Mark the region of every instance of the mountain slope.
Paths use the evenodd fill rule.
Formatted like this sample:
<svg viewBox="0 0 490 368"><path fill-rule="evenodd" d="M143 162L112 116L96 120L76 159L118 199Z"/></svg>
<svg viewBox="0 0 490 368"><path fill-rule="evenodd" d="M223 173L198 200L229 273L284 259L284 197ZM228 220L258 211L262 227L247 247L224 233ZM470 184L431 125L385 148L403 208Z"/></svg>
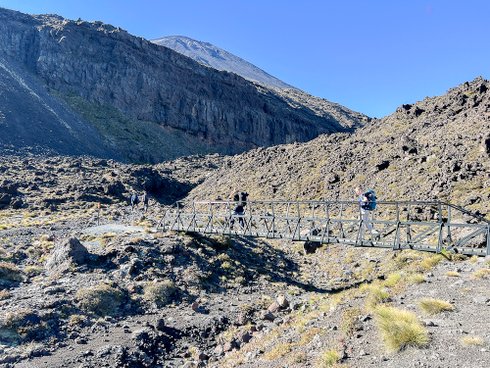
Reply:
<svg viewBox="0 0 490 368"><path fill-rule="evenodd" d="M445 95L426 99L415 104L402 106L393 114L383 119L374 121L350 135L337 135L323 136L303 144L292 144L251 151L231 159L226 168L211 176L191 193L191 198L213 198L227 195L233 187L243 188L250 193L252 198L263 199L281 198L319 199L354 198L353 189L358 183L374 188L382 200L403 200L446 199L486 214L490 200L490 82L480 78L452 89Z"/></svg>
<svg viewBox="0 0 490 368"><path fill-rule="evenodd" d="M363 115L352 112L344 118L350 123L342 122L331 114L320 114L301 104L292 105L290 101L273 91L262 88L236 75L207 68L184 56L169 49L131 35L119 28L97 22L70 21L53 15L30 16L0 8L0 54L4 60L20 64L18 74L35 76L51 96L66 101L83 120L89 121L104 138L105 145L132 161L159 161L188 154L213 152L230 153L242 152L251 148L289 142L310 140L319 134L351 130L352 125L362 124ZM22 136L37 117L32 113L16 124L16 134ZM14 144L6 135L1 133L3 143ZM57 146L47 145L57 150ZM96 153L89 150L85 153Z"/></svg>
<svg viewBox="0 0 490 368"><path fill-rule="evenodd" d="M290 105L297 108L306 107L322 117L339 121L342 126L354 129L361 126L370 119L345 107L321 98L315 97L285 83L252 64L216 46L209 43L195 40L182 36L169 36L153 40L152 42L172 49L184 55L189 57L202 64L221 71L227 71L238 75L246 79L260 84L264 87L271 90L276 94L287 100Z"/></svg>
<svg viewBox="0 0 490 368"><path fill-rule="evenodd" d="M41 82L32 75L21 68L0 58L0 142L4 145L36 147L48 147L57 152L68 154L81 154L89 152L102 157L119 157L114 151L104 146L102 138L92 126L72 112L65 104L49 94Z"/></svg>
<svg viewBox="0 0 490 368"><path fill-rule="evenodd" d="M180 53L193 59L202 64L221 71L227 71L239 75L248 80L257 82L267 87L284 88L292 88L291 86L276 78L256 66L237 56L210 43L199 41L183 36L167 36L151 41L157 44L170 48Z"/></svg>

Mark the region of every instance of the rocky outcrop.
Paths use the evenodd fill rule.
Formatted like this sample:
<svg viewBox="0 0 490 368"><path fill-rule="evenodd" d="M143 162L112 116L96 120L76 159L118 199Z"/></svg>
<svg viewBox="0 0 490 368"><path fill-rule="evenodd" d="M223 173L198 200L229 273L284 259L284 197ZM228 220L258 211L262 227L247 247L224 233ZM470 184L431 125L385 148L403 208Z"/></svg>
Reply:
<svg viewBox="0 0 490 368"><path fill-rule="evenodd" d="M97 22L70 21L56 16L31 16L0 9L0 54L8 61L13 60L21 65L27 74L39 77L49 89L68 101L88 121L100 120L97 130L106 138L106 145L119 152L129 145L152 143L153 158L164 159L156 154L167 145L188 145L187 153L200 143L202 152L237 153L250 148L311 139L322 133L347 131L361 119L362 115L353 114L347 117L351 124L345 124L332 116L319 114L308 107L282 97L275 92L254 84L234 74L213 70L169 49L131 35L119 28ZM167 132L165 138L175 137L175 131L184 132L191 140L160 139L155 145L150 136L162 135L162 129L175 129L171 133ZM130 121L118 120L114 127L108 125L114 112L114 108ZM130 136L120 136L113 132L126 130L133 130ZM137 136L149 123L151 128L142 136ZM173 155L183 154L187 150L180 150ZM3 136L1 141L12 142ZM152 158L142 156L143 161Z"/></svg>

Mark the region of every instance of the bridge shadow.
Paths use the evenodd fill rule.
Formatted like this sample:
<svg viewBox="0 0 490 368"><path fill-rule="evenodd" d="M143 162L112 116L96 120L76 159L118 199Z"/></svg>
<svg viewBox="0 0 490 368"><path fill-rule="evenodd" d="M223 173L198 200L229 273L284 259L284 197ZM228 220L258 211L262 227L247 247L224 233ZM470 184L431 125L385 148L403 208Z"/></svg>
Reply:
<svg viewBox="0 0 490 368"><path fill-rule="evenodd" d="M293 286L305 291L328 294L338 290L326 289L300 281L294 276L301 271L299 265L292 259L291 255L279 249L260 239L242 236L222 237L211 237L196 233L189 234L193 239L194 246L201 246L199 254L193 253L192 258L198 264L209 263L213 253L205 249L211 247L218 253L217 257L221 261L212 270L213 274L208 277L206 285L207 290L213 292L224 292L230 289L222 281L224 276L227 280L240 278L243 287L252 287L260 285L259 280L264 278L267 283L283 283L289 286Z"/></svg>

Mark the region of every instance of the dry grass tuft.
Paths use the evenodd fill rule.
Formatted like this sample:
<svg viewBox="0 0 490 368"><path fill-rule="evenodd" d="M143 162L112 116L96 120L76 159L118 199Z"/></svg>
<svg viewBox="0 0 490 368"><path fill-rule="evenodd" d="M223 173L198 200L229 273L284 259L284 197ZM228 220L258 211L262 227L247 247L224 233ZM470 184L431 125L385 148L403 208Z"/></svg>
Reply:
<svg viewBox="0 0 490 368"><path fill-rule="evenodd" d="M100 316L113 315L117 314L118 310L122 305L124 298L124 293L120 290L102 282L101 284L91 287L81 289L76 293L76 298L79 302L79 305L82 310L93 313Z"/></svg>
<svg viewBox="0 0 490 368"><path fill-rule="evenodd" d="M15 282L19 282L23 281L23 277L21 272L17 267L15 264L11 263L4 262L0 262L0 280L3 280Z"/></svg>
<svg viewBox="0 0 490 368"><path fill-rule="evenodd" d="M446 271L446 276L451 277L460 277L460 273L456 271L448 271L447 273Z"/></svg>
<svg viewBox="0 0 490 368"><path fill-rule="evenodd" d="M320 368L327 367L331 367L335 365L339 362L341 358L339 353L335 350L329 350L322 353L317 362L316 367Z"/></svg>
<svg viewBox="0 0 490 368"><path fill-rule="evenodd" d="M150 282L145 285L143 298L148 301L155 303L159 307L164 306L172 302L174 296L177 290L176 286L172 281L168 280L157 282Z"/></svg>
<svg viewBox="0 0 490 368"><path fill-rule="evenodd" d="M411 274L408 278L408 283L411 284L420 284L425 282L426 280L424 275L419 273L413 273L415 274Z"/></svg>
<svg viewBox="0 0 490 368"><path fill-rule="evenodd" d="M291 352L293 347L291 343L280 343L276 345L272 349L264 354L263 358L268 361L273 361L283 357Z"/></svg>
<svg viewBox="0 0 490 368"><path fill-rule="evenodd" d="M422 310L426 313L431 315L436 314L447 311L452 311L454 310L454 306L450 303L442 300L431 298L425 298L421 300L420 299L419 305Z"/></svg>
<svg viewBox="0 0 490 368"><path fill-rule="evenodd" d="M462 345L467 346L480 346L484 345L484 341L481 337L477 336L466 336L462 338L461 338L460 342L461 340Z"/></svg>
<svg viewBox="0 0 490 368"><path fill-rule="evenodd" d="M441 262L444 258L442 255L438 254L437 254L426 258L420 262L420 266L425 270L429 270L431 269Z"/></svg>
<svg viewBox="0 0 490 368"><path fill-rule="evenodd" d="M429 341L428 332L420 323L412 312L407 311L385 306L378 306L375 310L375 319L386 346L389 350L398 351L410 346L417 347L422 347L427 345Z"/></svg>
<svg viewBox="0 0 490 368"><path fill-rule="evenodd" d="M480 279L486 279L490 278L490 269L488 268L483 268L473 273L473 277Z"/></svg>

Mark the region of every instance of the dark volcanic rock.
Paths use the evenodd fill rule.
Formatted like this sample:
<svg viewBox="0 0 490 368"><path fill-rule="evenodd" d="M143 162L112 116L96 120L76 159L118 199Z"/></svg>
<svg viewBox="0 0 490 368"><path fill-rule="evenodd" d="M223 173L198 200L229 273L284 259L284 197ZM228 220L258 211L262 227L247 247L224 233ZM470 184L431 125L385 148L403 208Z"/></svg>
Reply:
<svg viewBox="0 0 490 368"><path fill-rule="evenodd" d="M45 115L56 118L56 126L51 124L52 134L47 138L40 130L37 139L32 130L22 128L29 119L28 114L20 120L15 118L20 107L27 114L29 110L11 101L3 119L7 124L0 124L1 143L21 145L18 136L26 135L31 144L40 144L57 150L74 151L74 147L69 147L78 137L87 142L83 150L99 154L118 151L136 161L162 159L164 151L168 158L184 154L213 151L234 153L258 146L266 146L287 142L310 140L320 134L348 130L359 123L363 116L346 110L340 114L344 118L335 118L333 114L322 114L297 100L293 106L291 100L275 92L256 85L236 75L207 68L169 49L131 35L118 28L98 22L69 21L57 16L30 16L0 8L0 51L6 60L0 69L0 76L4 75L5 85L16 84L18 94L30 88L38 97L30 97L29 103ZM107 149L85 121L94 123L99 118L98 132L106 137ZM67 100L84 117L79 119L61 103L59 97ZM46 86L41 85L35 77L40 77ZM25 86L19 84L19 76L23 78ZM118 122L109 126L110 119ZM56 90L56 96L47 92Z"/></svg>
<svg viewBox="0 0 490 368"><path fill-rule="evenodd" d="M55 246L48 259L47 259L45 267L48 272L63 272L71 265L81 265L88 262L90 259L90 255L86 248L82 245L78 239L74 238L70 238Z"/></svg>

